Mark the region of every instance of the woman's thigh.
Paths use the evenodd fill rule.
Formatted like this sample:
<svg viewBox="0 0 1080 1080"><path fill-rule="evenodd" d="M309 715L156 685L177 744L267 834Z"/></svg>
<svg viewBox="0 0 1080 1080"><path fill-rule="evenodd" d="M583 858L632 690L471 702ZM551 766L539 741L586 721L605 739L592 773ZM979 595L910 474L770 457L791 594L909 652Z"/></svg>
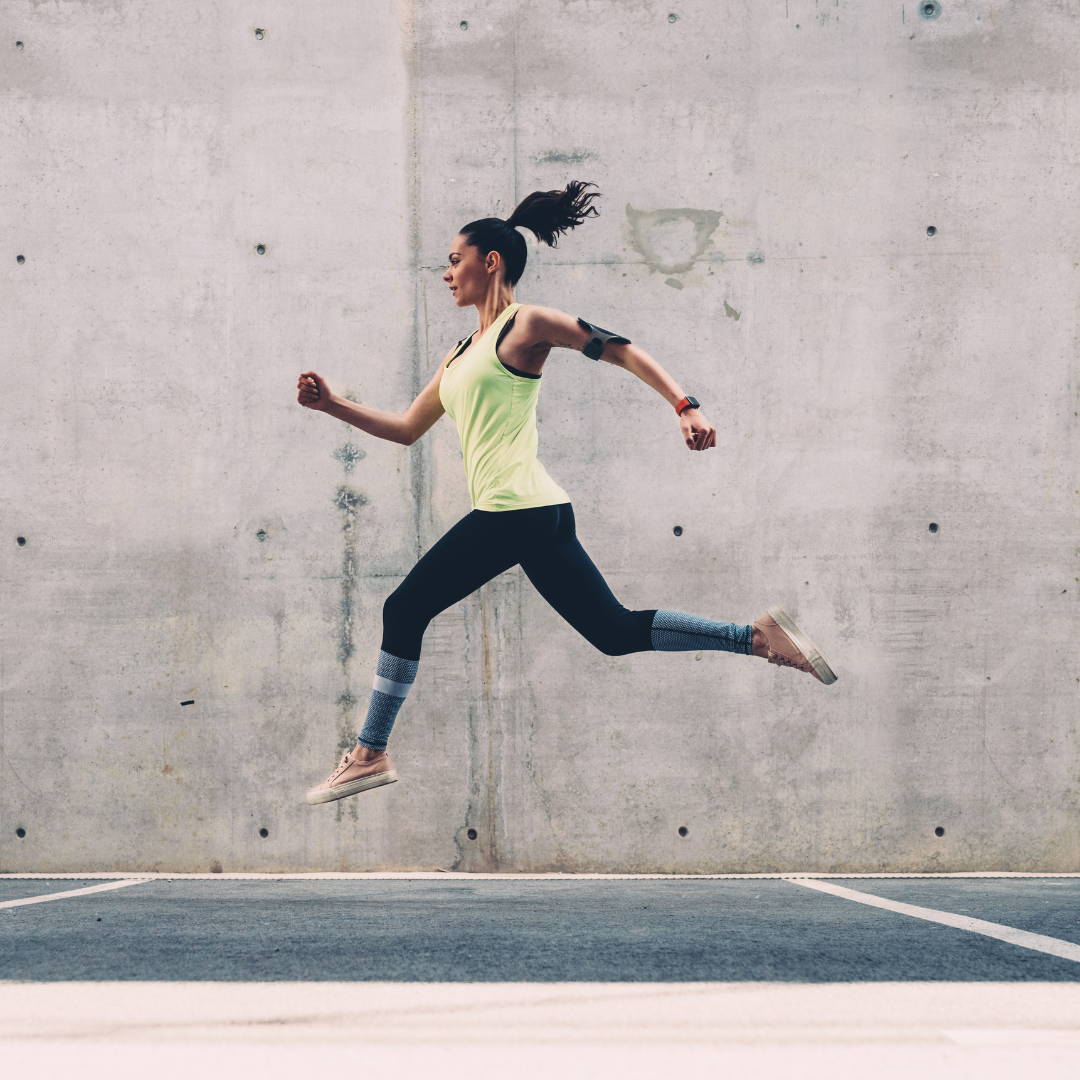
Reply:
<svg viewBox="0 0 1080 1080"><path fill-rule="evenodd" d="M390 600L406 601L409 608L422 617L430 618L477 590L485 583L518 563L530 546L552 534L556 514L552 506L514 511L491 512L474 510L461 519L424 554L391 596Z"/></svg>
<svg viewBox="0 0 1080 1080"><path fill-rule="evenodd" d="M655 609L629 610L619 601L577 537L573 511L568 507L555 537L550 543L537 545L521 559L522 567L532 584L560 615L597 648L611 656L651 649L650 628Z"/></svg>

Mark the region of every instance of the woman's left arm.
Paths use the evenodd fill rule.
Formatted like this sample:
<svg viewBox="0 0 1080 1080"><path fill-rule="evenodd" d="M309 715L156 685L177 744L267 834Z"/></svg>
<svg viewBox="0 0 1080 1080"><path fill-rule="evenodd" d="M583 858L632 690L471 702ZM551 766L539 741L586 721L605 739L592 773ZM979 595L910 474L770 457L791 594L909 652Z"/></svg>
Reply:
<svg viewBox="0 0 1080 1080"><path fill-rule="evenodd" d="M655 390L668 401L673 410L685 395L682 389L670 374L645 350L633 344L620 344L610 341L605 344L599 358L629 371ZM556 309L529 305L527 315L527 324L537 344L573 349L581 351L594 336L592 332L582 328L576 319ZM688 408L676 417L685 443L690 450L702 450L716 446L716 430L699 408Z"/></svg>

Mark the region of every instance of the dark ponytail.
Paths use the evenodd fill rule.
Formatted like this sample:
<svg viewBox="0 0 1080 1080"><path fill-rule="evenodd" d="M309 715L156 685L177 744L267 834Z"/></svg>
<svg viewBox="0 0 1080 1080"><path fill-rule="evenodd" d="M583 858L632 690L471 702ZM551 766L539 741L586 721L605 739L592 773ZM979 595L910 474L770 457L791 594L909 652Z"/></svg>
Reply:
<svg viewBox="0 0 1080 1080"><path fill-rule="evenodd" d="M522 201L507 221L510 226L528 228L542 241L552 247L556 246L558 235L577 226L590 214L598 217L598 210L588 203L601 193L583 193L586 186L597 186L590 182L570 181L564 191L533 192Z"/></svg>
<svg viewBox="0 0 1080 1080"><path fill-rule="evenodd" d="M483 259L492 250L498 250L505 265L507 283L512 286L519 280L525 268L527 249L523 235L516 231L518 227L528 228L541 241L555 248L560 234L579 225L589 215L598 216L598 211L590 202L601 193L584 191L587 186L597 186L591 182L570 181L564 190L536 191L524 198L508 219L486 218L469 223L460 230L468 243L478 249Z"/></svg>

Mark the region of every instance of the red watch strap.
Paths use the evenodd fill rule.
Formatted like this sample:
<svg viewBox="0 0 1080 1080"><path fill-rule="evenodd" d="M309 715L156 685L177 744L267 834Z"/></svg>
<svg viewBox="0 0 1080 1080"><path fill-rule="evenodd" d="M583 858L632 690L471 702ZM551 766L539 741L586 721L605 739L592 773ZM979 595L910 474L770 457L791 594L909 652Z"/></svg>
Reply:
<svg viewBox="0 0 1080 1080"><path fill-rule="evenodd" d="M689 404L690 399L685 395L676 405L675 407L677 414L681 415L681 413L685 407Z"/></svg>

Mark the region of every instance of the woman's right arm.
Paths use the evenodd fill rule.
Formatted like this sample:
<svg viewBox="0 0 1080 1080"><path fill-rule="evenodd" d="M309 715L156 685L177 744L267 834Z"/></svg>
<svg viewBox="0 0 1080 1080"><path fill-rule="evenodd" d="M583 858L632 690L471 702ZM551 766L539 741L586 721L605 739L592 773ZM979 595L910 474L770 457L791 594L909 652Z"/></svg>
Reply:
<svg viewBox="0 0 1080 1080"><path fill-rule="evenodd" d="M453 350L451 350L440 364L433 378L404 414L386 412L353 402L334 393L324 379L313 371L301 373L298 382L298 402L305 407L324 412L378 437L405 445L410 445L421 437L440 418L444 411L439 395L439 385L444 367Z"/></svg>

